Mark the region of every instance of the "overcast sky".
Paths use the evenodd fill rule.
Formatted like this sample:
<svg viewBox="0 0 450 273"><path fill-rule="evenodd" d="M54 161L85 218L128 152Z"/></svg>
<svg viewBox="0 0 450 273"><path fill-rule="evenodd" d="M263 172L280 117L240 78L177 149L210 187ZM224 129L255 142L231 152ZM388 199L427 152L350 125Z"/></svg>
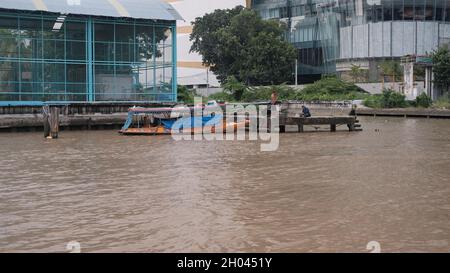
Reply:
<svg viewBox="0 0 450 273"><path fill-rule="evenodd" d="M182 21L178 22L178 26L189 25L197 17L204 15L205 13L209 13L217 9L231 8L240 5L245 6L245 0L184 0L171 3L174 8L178 11L183 18L184 18L185 22Z"/></svg>

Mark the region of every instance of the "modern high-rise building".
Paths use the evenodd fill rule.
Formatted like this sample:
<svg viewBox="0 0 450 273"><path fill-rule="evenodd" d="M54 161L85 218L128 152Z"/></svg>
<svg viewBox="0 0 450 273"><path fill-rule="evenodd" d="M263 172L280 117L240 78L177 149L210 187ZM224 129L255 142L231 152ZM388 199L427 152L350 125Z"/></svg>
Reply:
<svg viewBox="0 0 450 273"><path fill-rule="evenodd" d="M424 55L450 42L450 0L252 0L250 4L264 19L273 19L285 21L288 26L286 37L298 50L298 75L300 81L309 82L318 78L324 74L339 74L344 75L350 71L352 65L358 65L367 71L367 80L372 81L378 80L381 61L388 59L398 60L404 55Z"/></svg>
<svg viewBox="0 0 450 273"><path fill-rule="evenodd" d="M177 30L178 52L178 83L181 85L196 87L206 87L207 85L216 87L220 85L215 76L208 69L202 65L202 58L199 54L189 52L192 44L189 40L189 36L192 31L192 26L191 24L196 18L212 12L217 9L229 9L239 5L246 6L246 0L164 0L171 4L180 14L183 17L184 21L179 21Z"/></svg>
<svg viewBox="0 0 450 273"><path fill-rule="evenodd" d="M169 3L158 0L0 0L0 104L5 105L23 104L36 105L45 102L111 102L176 101L177 88L176 73L176 21L182 19Z"/></svg>

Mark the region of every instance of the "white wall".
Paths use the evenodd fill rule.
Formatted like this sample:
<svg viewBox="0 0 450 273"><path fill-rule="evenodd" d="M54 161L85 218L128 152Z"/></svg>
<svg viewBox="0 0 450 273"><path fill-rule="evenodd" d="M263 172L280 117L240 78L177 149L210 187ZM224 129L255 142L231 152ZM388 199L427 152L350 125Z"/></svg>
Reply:
<svg viewBox="0 0 450 273"><path fill-rule="evenodd" d="M238 5L245 6L245 0L181 0L179 1L171 2L171 5L178 11L185 21L178 21L177 23L178 27L190 26L196 17L200 17L207 13L210 13L217 9L233 8ZM194 85L205 84L207 83L206 76L207 73L206 68L187 68L178 66L178 84L187 85ZM177 39L177 54L178 62L192 62L201 63L202 57L195 53L190 53L191 43L189 40L189 34L178 34ZM209 81L211 86L220 86L215 76L210 73Z"/></svg>

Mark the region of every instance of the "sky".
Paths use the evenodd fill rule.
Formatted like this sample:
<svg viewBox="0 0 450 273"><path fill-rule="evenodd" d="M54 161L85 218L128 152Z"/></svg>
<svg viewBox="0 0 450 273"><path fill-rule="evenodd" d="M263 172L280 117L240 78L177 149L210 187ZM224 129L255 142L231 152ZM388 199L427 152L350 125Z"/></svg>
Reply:
<svg viewBox="0 0 450 273"><path fill-rule="evenodd" d="M245 0L182 0L178 1L174 1L170 3L179 13L183 17L184 21L177 21L177 27L187 26L191 25L191 23L197 17L203 16L206 13L210 13L217 9L221 9L232 8L238 5L245 6ZM201 69L197 68L186 68L179 65L178 68L178 82L185 85L192 84L205 84L207 81L207 73L205 68ZM179 34L177 37L177 49L178 61L186 62L196 62L201 63L202 58L198 54L189 52L191 45L188 34ZM214 75L210 74L209 77L209 83L213 86L218 86L219 84Z"/></svg>
<svg viewBox="0 0 450 273"><path fill-rule="evenodd" d="M241 5L245 6L245 0L182 0L180 1L176 1L171 4L180 14L185 20L185 22L181 21L177 23L180 26L184 26L188 25L197 17L204 15L205 13L209 13L217 9L231 8L236 6Z"/></svg>

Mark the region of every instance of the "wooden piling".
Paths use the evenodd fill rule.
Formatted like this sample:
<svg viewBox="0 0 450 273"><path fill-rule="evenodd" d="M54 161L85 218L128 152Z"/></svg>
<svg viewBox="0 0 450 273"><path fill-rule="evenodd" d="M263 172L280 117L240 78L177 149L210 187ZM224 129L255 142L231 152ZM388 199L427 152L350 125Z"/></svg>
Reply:
<svg viewBox="0 0 450 273"><path fill-rule="evenodd" d="M43 117L44 133L44 137L46 138L50 138L54 139L58 138L59 130L59 108L55 107L50 107L47 105L43 107Z"/></svg>
<svg viewBox="0 0 450 273"><path fill-rule="evenodd" d="M43 118L44 134L44 138L46 138L50 136L50 126L49 119L50 113L49 106L47 105L45 106L43 106L42 110L43 114Z"/></svg>
<svg viewBox="0 0 450 273"><path fill-rule="evenodd" d="M299 133L304 131L304 126L307 125L315 126L320 125L329 125L332 132L337 131L337 125L347 125L350 131L355 131L355 125L357 122L357 118L350 116L342 116L332 117L326 116L328 117L311 117L307 118L301 117L288 117L281 122L279 126L293 125L297 125Z"/></svg>
<svg viewBox="0 0 450 273"><path fill-rule="evenodd" d="M336 126L337 128L336 124L330 124L331 133L332 132L336 132Z"/></svg>
<svg viewBox="0 0 450 273"><path fill-rule="evenodd" d="M53 140L58 138L59 130L59 108L55 107L51 107L50 110L50 116L49 120L50 128L50 134Z"/></svg>
<svg viewBox="0 0 450 273"><path fill-rule="evenodd" d="M355 131L355 124L354 123L350 123L346 126L348 126L350 132Z"/></svg>

